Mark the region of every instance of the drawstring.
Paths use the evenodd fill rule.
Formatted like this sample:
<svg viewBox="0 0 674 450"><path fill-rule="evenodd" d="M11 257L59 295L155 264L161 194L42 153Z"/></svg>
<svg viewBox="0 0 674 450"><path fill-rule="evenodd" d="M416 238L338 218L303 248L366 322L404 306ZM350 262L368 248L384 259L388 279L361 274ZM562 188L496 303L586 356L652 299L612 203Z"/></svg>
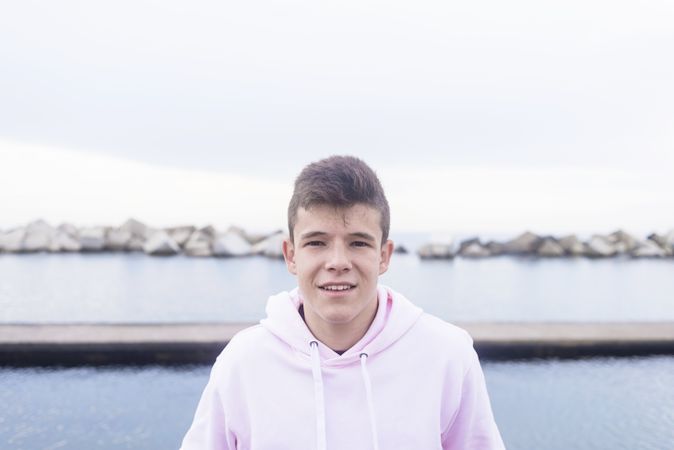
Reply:
<svg viewBox="0 0 674 450"><path fill-rule="evenodd" d="M327 450L326 435L325 404L323 384L318 345L318 341L311 341L310 346L316 410L317 450ZM379 450L378 437L372 392L371 383L367 369L366 362L368 357L368 353L360 353L361 371L364 382L372 435L373 449Z"/></svg>
<svg viewBox="0 0 674 450"><path fill-rule="evenodd" d="M376 418L374 409L374 405L372 397L372 392L371 383L368 372L367 373L366 363L368 356L368 354L364 352L360 354L361 370L365 386L366 394L368 405L371 426L373 445L374 450L379 450L378 441L378 435L376 425Z"/></svg>
<svg viewBox="0 0 674 450"><path fill-rule="evenodd" d="M326 437L325 412L325 408L323 386L318 345L318 341L311 341L310 343L312 366L312 371L314 384L314 388L316 408L316 420L317 442L317 450L327 450Z"/></svg>

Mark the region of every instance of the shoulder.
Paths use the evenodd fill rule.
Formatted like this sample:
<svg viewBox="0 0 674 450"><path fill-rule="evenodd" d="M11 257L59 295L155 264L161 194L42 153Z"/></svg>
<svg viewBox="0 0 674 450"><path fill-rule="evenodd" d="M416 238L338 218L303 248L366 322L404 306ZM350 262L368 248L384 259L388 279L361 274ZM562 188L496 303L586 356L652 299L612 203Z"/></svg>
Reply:
<svg viewBox="0 0 674 450"><path fill-rule="evenodd" d="M433 315L427 313L417 306L404 295L385 285L378 285L381 290L380 297L388 294L389 302L393 302L392 315L395 319L389 320L399 329L403 329L409 325L415 333L419 333L424 334L427 338L444 342L450 341L457 344L463 344L472 346L472 340L467 332L459 327L443 320Z"/></svg>
<svg viewBox="0 0 674 450"><path fill-rule="evenodd" d="M460 363L464 361L468 363L474 358L473 340L466 330L428 313L424 312L402 294L387 286L381 285L379 286L389 292L389 297L394 303L394 311L398 324L411 325L403 337L407 343L414 346L421 353L426 354L431 353L434 359L443 356L442 360L449 360Z"/></svg>
<svg viewBox="0 0 674 450"><path fill-rule="evenodd" d="M462 328L425 312L420 317L416 325L416 327L422 332L428 334L429 337L446 341L450 341L457 344L472 346L472 339L468 332Z"/></svg>
<svg viewBox="0 0 674 450"><path fill-rule="evenodd" d="M472 360L475 354L473 346L473 340L467 331L453 324L427 313L423 313L419 318L412 331L417 341L428 347L436 355L444 355L454 360L458 359L468 363Z"/></svg>
<svg viewBox="0 0 674 450"><path fill-rule="evenodd" d="M270 339L271 335L259 323L250 327L244 329L236 333L225 346L218 356L216 361L237 359L263 346L264 342Z"/></svg>

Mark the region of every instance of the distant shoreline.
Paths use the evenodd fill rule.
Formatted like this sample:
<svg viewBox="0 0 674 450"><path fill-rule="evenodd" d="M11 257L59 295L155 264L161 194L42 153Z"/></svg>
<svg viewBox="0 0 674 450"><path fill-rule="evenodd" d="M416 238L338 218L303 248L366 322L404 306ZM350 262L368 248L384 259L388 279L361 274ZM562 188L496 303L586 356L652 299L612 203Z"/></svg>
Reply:
<svg viewBox="0 0 674 450"><path fill-rule="evenodd" d="M25 225L0 232L0 253L22 254L43 252L50 253L67 253L140 252L153 256L169 256L181 254L192 257L239 257L257 255L279 259L283 257L281 247L282 241L288 237L281 229L271 233L253 233L234 225L223 231L210 226L198 228L193 225L163 228L153 228L136 219L131 218L119 226L78 227L67 223L55 227L43 220L37 220ZM582 241L575 233L563 236L540 235L527 231L511 239L503 241L490 240L486 241L477 236L457 242L447 239L425 242L415 249L406 248L404 243L395 249L401 253L415 252L421 259L483 258L507 255L527 255L546 258L581 257L594 258L624 257L635 258L674 258L674 228L665 234L652 233L644 238L638 238L620 229L609 234L595 234Z"/></svg>

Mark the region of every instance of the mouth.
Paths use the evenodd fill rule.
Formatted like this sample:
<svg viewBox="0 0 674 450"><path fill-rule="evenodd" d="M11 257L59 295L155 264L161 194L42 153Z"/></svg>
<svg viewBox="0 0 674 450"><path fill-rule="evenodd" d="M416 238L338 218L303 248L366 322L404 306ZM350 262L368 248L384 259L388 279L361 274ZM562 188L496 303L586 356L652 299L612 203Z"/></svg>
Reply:
<svg viewBox="0 0 674 450"><path fill-rule="evenodd" d="M352 290L356 288L356 285L348 283L328 283L317 286L322 290L326 292L335 293L344 293Z"/></svg>

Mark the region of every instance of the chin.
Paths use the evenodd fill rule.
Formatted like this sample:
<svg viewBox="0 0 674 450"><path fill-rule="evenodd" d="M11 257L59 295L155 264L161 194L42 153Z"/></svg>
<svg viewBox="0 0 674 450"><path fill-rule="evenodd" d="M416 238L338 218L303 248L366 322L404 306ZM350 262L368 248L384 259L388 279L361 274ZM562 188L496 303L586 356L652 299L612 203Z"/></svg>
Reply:
<svg viewBox="0 0 674 450"><path fill-rule="evenodd" d="M345 308L333 307L325 311L324 316L326 320L332 322L337 323L344 322L348 321L353 318L353 314Z"/></svg>
<svg viewBox="0 0 674 450"><path fill-rule="evenodd" d="M333 324L343 324L351 322L355 318L357 314L350 310L345 310L345 308L338 308L331 308L326 311L321 311L320 315L325 322Z"/></svg>

